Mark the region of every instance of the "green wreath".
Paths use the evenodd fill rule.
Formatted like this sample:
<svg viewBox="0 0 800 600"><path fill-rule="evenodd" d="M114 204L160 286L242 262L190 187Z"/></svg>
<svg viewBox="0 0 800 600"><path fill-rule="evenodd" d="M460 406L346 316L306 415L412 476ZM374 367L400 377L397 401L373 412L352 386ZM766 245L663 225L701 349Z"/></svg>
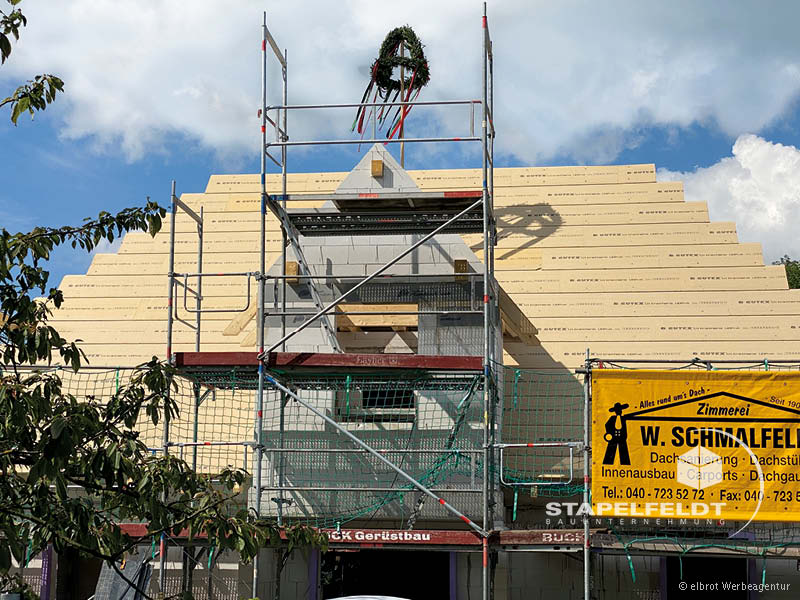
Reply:
<svg viewBox="0 0 800 600"><path fill-rule="evenodd" d="M363 137L365 120L368 112L363 103L368 102L374 88L374 103L379 97L384 103L405 102L413 102L430 79L429 67L423 51L423 45L409 25L407 25L391 30L382 43L378 58L372 63L370 80L364 92L352 126L351 131L357 130ZM404 109L396 106L393 111L385 107L375 108L377 121L383 127L387 121L391 123L385 135L389 138L393 137L410 111L411 105ZM393 69L401 65L409 75L401 81L392 79ZM409 50L409 56L400 56L399 51L403 43ZM401 88L405 97L400 98Z"/></svg>
<svg viewBox="0 0 800 600"><path fill-rule="evenodd" d="M403 90L423 88L428 82L430 77L428 65L424 53L422 44L411 27L406 25L392 30L385 38L380 49L379 56L372 66L373 79L376 85L385 93L401 89L401 81L392 79L392 74L395 67L401 66L405 68L409 74L403 83ZM409 50L409 56L399 56L398 51L402 42Z"/></svg>

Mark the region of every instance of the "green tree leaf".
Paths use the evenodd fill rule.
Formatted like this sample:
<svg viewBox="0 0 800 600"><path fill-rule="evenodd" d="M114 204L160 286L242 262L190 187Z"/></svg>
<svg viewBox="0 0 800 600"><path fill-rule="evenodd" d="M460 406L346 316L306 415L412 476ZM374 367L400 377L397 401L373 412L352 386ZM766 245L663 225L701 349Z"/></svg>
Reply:
<svg viewBox="0 0 800 600"><path fill-rule="evenodd" d="M786 274L788 287L791 289L800 289L800 261L791 258L787 255L783 255L785 256L771 264L776 265L784 265Z"/></svg>
<svg viewBox="0 0 800 600"><path fill-rule="evenodd" d="M282 544L277 522L258 518L244 510L229 516L226 503L242 499L238 487L247 480L246 472L230 468L216 475L194 473L178 456L154 456L133 429L146 419L159 423L179 415L175 395L177 374L172 366L153 358L101 399L88 396L77 398L65 391L59 372L37 371L34 367L57 360L79 373L86 360L78 341L66 340L49 322L52 308L64 302L60 290L48 287L49 273L44 266L53 249L71 243L87 248L130 231L158 231L167 211L152 202L144 207L126 209L114 215L104 212L78 226L55 228L38 227L27 233L13 233L0 228L0 410L0 518L0 532L15 553L21 552L18 539L31 540L31 553L38 554L51 542L56 549L70 548L106 560L117 560L128 550L165 532L178 533L186 529L220 549L236 549L245 563L270 542ZM293 548L324 543L317 533L293 526L290 541ZM114 519L144 523L147 531L140 539L124 536ZM28 589L0 563L0 590L22 591ZM70 493L69 484L83 487L77 497Z"/></svg>

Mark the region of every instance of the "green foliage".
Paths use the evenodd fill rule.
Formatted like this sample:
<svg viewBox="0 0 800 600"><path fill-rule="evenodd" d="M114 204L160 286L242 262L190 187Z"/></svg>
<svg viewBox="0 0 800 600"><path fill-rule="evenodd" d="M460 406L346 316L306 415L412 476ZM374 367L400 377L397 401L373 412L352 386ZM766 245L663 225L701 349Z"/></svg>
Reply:
<svg viewBox="0 0 800 600"><path fill-rule="evenodd" d="M11 105L11 120L15 126L20 115L26 112L30 113L32 118L36 110L43 110L54 101L58 92L63 92L64 84L60 78L51 74L44 74L36 76L17 88L12 95L0 101L0 106ZM19 40L20 28L27 26L27 20L23 14L18 8L14 8L11 12L7 13L0 11L0 64L4 64L12 52L12 36L15 42ZM13 7L19 4L22 0L6 0Z"/></svg>
<svg viewBox="0 0 800 600"><path fill-rule="evenodd" d="M779 260L772 263L775 265L784 265L786 273L788 285L790 289L800 289L800 261L792 259L787 254Z"/></svg>
<svg viewBox="0 0 800 600"><path fill-rule="evenodd" d="M53 75L44 74L38 76L17 88L13 94L0 102L0 107L10 103L12 108L11 115L11 120L16 126L18 117L25 112L29 112L32 119L36 110L44 110L48 104L54 101L57 91L63 91L64 84L61 79Z"/></svg>
<svg viewBox="0 0 800 600"><path fill-rule="evenodd" d="M15 41L19 41L19 29L27 24L27 20L18 8L7 14L0 10L0 64L4 64L7 59L10 55L12 50L11 41L9 36L13 36ZM7 0L13 6L19 4L22 0Z"/></svg>
<svg viewBox="0 0 800 600"><path fill-rule="evenodd" d="M48 287L49 274L43 267L55 247L65 244L91 251L102 240L112 241L127 231L140 230L156 235L166 211L152 202L143 208L127 209L113 216L105 212L77 227L37 228L26 234L0 230L0 538L0 591L23 591L19 579L8 574L13 558L20 563L52 544L57 552L71 549L115 563L128 550L164 532L174 536L186 531L191 540L201 534L219 550L236 550L246 562L254 557L259 547L287 543L287 547L326 546L326 535L301 525L280 530L273 520L258 519L246 510L231 515L226 505L246 482L246 472L230 468L211 477L193 472L183 460L171 455L153 455L137 433L137 423L177 417L177 405L170 395L176 374L171 366L154 359L136 369L134 375L109 398L78 398L64 391L57 371L35 368L56 358L77 371L85 359L77 342L64 339L48 322L51 310L65 302L60 290ZM144 522L147 526L146 536L132 537L120 530L119 522Z"/></svg>

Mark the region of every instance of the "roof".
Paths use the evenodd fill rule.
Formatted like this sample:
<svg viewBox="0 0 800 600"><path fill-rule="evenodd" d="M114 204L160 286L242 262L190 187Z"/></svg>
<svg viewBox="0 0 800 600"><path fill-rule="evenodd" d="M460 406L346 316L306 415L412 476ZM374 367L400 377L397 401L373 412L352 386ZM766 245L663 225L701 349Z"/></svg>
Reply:
<svg viewBox="0 0 800 600"><path fill-rule="evenodd" d="M540 346L520 341L505 343L504 363L534 368L579 367L588 347L596 357L685 359L695 356L711 359L774 360L795 358L800 334L800 294L788 290L783 266L764 266L760 244L738 242L735 222L710 222L706 203L684 201L682 184L657 182L654 164L587 167L543 167L495 169L495 210L498 222L497 279L511 300L539 331ZM86 275L67 275L62 283L66 301L53 323L65 336L84 339L83 346L93 364L127 365L166 353L166 300L169 223L154 240L144 233L127 233L117 253L96 254ZM206 222L205 271L257 271L259 175L212 175L204 193L185 193L180 198L195 210L204 207ZM252 351L255 343L255 321L240 314L214 313L204 316L202 349L213 352ZM477 189L480 185L480 169L407 171L417 186L425 192ZM218 278L203 285L206 308L241 308L246 302L245 278ZM289 194L332 194L348 173L289 174ZM195 271L196 240L193 223L184 215L178 217L176 271ZM194 350L194 331L176 324L174 350ZM268 226L269 263L276 259L279 236L278 222L270 215ZM480 233L460 235L478 258L482 257ZM359 348L358 332L346 333L352 352L372 352L370 347ZM321 209L320 199L292 203L296 208ZM346 252L351 239L342 236L341 247L330 252ZM379 266L380 254L365 263L365 270ZM268 189L278 190L277 176L268 177ZM179 307L181 317L193 323L193 316Z"/></svg>

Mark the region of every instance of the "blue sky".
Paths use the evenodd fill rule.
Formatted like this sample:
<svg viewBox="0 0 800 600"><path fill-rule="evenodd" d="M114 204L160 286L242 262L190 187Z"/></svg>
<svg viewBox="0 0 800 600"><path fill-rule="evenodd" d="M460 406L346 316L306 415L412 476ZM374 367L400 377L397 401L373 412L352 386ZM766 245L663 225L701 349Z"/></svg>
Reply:
<svg viewBox="0 0 800 600"><path fill-rule="evenodd" d="M290 102L354 102L361 97L369 65L388 29L408 22L425 42L432 76L420 99L472 98L480 93L480 3L411 1L400 4L353 1L288 3L241 2L220 11L218 4L197 0L189 11L175 3L98 0L23 1L29 24L8 62L0 68L0 94L10 93L21 80L40 72L58 73L66 82L66 94L32 122L23 116L16 128L0 113L0 159L5 177L0 196L0 226L13 230L77 223L84 217L141 203L147 195L166 203L171 178L182 192L202 192L211 173L257 172L261 10L268 9L271 29L290 55ZM784 253L800 256L800 245L792 227L800 215L800 61L794 28L800 20L800 3L771 2L769 12L754 2L673 2L646 6L638 2L527 2L511 0L489 3L490 26L496 46L497 166L656 163L660 178L685 180L687 199L708 201L713 220L737 220L741 241L761 241L768 261ZM346 111L305 118L295 116L290 124L295 138L347 136L353 113ZM477 153L444 147L408 149L408 168L477 166ZM358 159L356 150L328 153L293 151L290 166L297 171L348 170ZM409 118L409 132L464 133L466 115L415 110ZM71 251L57 253L51 266L55 283L66 273L84 273L90 258Z"/></svg>

